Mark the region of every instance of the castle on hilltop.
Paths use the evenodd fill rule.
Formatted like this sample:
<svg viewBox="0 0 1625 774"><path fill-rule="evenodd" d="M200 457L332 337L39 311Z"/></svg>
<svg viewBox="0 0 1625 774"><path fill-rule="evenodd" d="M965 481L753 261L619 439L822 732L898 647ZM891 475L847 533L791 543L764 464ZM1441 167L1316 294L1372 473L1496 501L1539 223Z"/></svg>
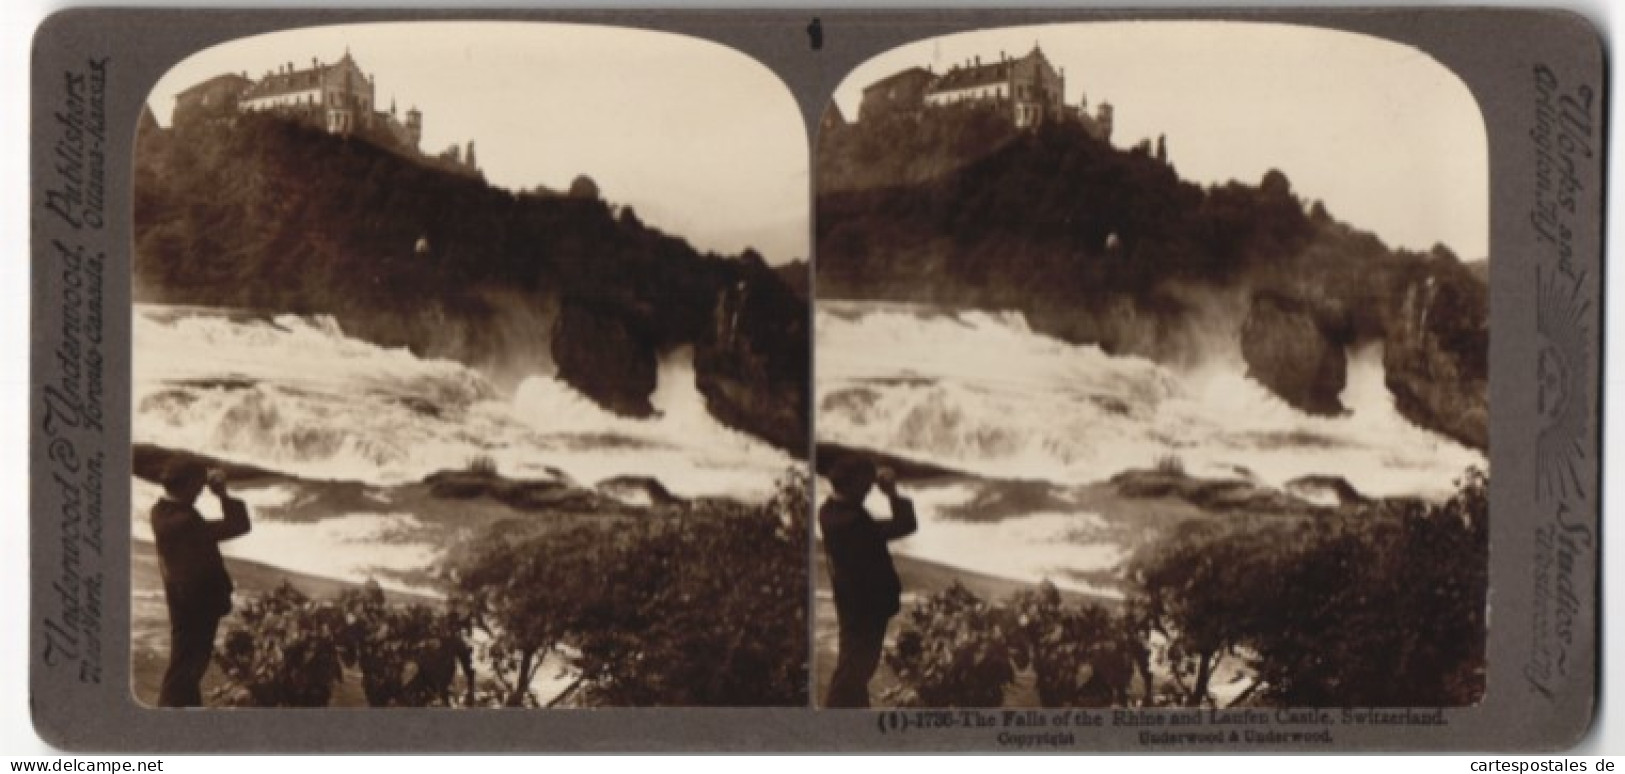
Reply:
<svg viewBox="0 0 1625 774"><path fill-rule="evenodd" d="M363 71L347 50L337 62L325 63L313 57L308 68L297 68L292 61L266 72L257 80L249 79L246 72L217 75L177 94L172 124L179 128L212 121L231 120L241 113L271 112L298 120L340 136L360 136L383 146L441 168L468 174L479 174L472 140L464 150L455 144L433 157L421 152L423 114L414 106L400 116L392 99L387 111L377 109L375 77Z"/></svg>
<svg viewBox="0 0 1625 774"><path fill-rule="evenodd" d="M887 115L922 116L930 109L961 105L990 107L1006 113L1016 128L1030 128L1052 121L1070 120L1081 122L1091 135L1104 141L1110 139L1113 119L1112 106L1103 101L1091 116L1085 97L1076 108L1069 108L1064 102L1065 72L1054 68L1036 42L1031 52L1021 57L1010 57L1001 52L998 60L984 63L978 55L939 74L929 68L911 67L877 81L864 89L859 108L859 122Z"/></svg>

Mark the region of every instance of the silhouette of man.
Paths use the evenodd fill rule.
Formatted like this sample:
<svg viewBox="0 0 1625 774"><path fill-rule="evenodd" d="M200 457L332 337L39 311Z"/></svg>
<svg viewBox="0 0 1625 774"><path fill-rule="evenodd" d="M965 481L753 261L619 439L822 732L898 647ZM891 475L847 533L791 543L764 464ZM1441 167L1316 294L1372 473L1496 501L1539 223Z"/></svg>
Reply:
<svg viewBox="0 0 1625 774"><path fill-rule="evenodd" d="M170 466L163 478L165 493L151 509L151 523L155 538L171 625L170 659L160 690L159 707L185 707L202 705L201 681L209 665L219 620L231 610L233 586L217 543L247 534L251 529L246 505L227 493L224 473L217 469L207 469L195 462L182 461ZM224 517L222 521L206 521L193 505L205 486L218 498Z"/></svg>
<svg viewBox="0 0 1625 774"><path fill-rule="evenodd" d="M900 609L901 585L886 543L916 532L917 524L912 501L899 495L893 470L884 467L877 471L873 462L859 456L840 460L828 474L834 491L819 510L819 521L831 579L839 627L838 658L825 700L826 707L869 707L868 685L878 666L888 622ZM873 486L878 485L889 501L892 519L878 522L862 504Z"/></svg>

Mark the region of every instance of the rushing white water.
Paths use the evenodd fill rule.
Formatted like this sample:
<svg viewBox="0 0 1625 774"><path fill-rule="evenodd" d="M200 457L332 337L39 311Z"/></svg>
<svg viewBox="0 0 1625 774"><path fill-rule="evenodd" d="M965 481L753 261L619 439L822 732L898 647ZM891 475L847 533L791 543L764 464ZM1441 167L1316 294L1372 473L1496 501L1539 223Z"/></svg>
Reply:
<svg viewBox="0 0 1625 774"><path fill-rule="evenodd" d="M908 555L988 575L1032 580L1047 579L1063 588L1105 597L1122 597L1120 590L1079 578L1084 574L1111 572L1125 556L1124 548L1102 537L1106 524L1101 516L1088 510L1027 512L1016 517L983 522L971 522L944 517L945 511L971 502L977 493L976 487L962 483L910 491L921 523L919 531L898 545L900 550ZM873 513L884 516L889 508L881 497L878 502L866 503Z"/></svg>
<svg viewBox="0 0 1625 774"><path fill-rule="evenodd" d="M821 303L817 328L817 426L822 440L891 452L989 476L1069 483L1097 482L1126 469L1152 467L1161 457L1176 456L1193 475L1235 475L1243 468L1263 483L1277 486L1303 474L1340 474L1365 494L1441 496L1466 466L1485 463L1482 454L1411 424L1397 413L1383 381L1380 345L1351 353L1345 416L1315 417L1296 410L1227 362L1181 372L1138 357L1112 357L1093 346L1076 346L1029 331L1021 314L951 311L849 302Z"/></svg>
<svg viewBox="0 0 1625 774"><path fill-rule="evenodd" d="M758 502L772 495L774 480L793 462L787 455L747 435L722 426L707 411L694 383L690 352L680 349L662 362L654 401L660 415L642 420L614 416L547 372L528 377L510 396L502 393L477 371L451 361L419 359L406 350L384 348L346 335L330 317L255 316L224 310L141 305L134 311L133 440L280 471L307 481L356 481L379 486L415 481L437 470L461 469L477 458L490 458L506 476L524 477L558 470L586 487L617 475L653 476L679 497L722 496ZM294 494L275 487L241 491L256 516L252 534L223 545L223 553L303 573L353 581L375 576L383 585L407 589L398 576L426 569L444 549L418 519L382 498L370 512L333 513L317 520L280 521L276 513ZM151 540L147 515L159 489L134 478L133 536ZM214 501L206 495L199 500L206 517Z"/></svg>
<svg viewBox="0 0 1625 774"><path fill-rule="evenodd" d="M1351 352L1344 416L1316 417L1298 411L1246 376L1234 353L1188 370L1176 370L1142 358L1108 356L1097 347L1072 345L1031 331L1020 313L968 311L893 304L824 301L818 306L816 420L820 439L935 463L983 477L1047 482L1065 487L1103 481L1117 473L1176 458L1192 475L1250 479L1276 488L1301 475L1340 475L1365 495L1443 498L1466 466L1487 464L1483 454L1413 425L1398 414L1383 381L1381 344ZM1128 549L1099 534L1100 513L1044 507L983 522L958 521L945 513L996 483L912 487L922 524L918 534L896 544L901 553L988 574L1027 580L1049 578L1065 588L1102 593L1075 576L1112 570ZM884 515L885 502L876 495L869 507Z"/></svg>
<svg viewBox="0 0 1625 774"><path fill-rule="evenodd" d="M403 581L399 575L429 570L438 552L421 537L422 525L409 513L347 513L308 523L293 523L257 518L249 536L221 543L221 551L224 556L258 562L301 573L360 583L372 578L384 587L429 596L440 596L437 590ZM132 476L132 537L151 543L154 539L148 515L163 491L160 487ZM294 493L274 487L240 489L234 493L254 512L286 505ZM222 519L217 500L204 495L195 504L206 519Z"/></svg>
<svg viewBox="0 0 1625 774"><path fill-rule="evenodd" d="M388 484L416 480L436 470L464 468L474 457L490 457L503 473L520 477L554 466L586 486L616 474L654 476L677 495L764 499L790 458L765 443L721 425L708 413L694 383L689 351L679 350L662 363L655 404L661 415L643 420L616 417L546 372L525 379L512 396L503 395L477 371L451 361L419 359L404 349L387 349L345 335L331 318L286 316L263 318L209 309L138 306L135 314L134 441L193 451L309 478Z"/></svg>

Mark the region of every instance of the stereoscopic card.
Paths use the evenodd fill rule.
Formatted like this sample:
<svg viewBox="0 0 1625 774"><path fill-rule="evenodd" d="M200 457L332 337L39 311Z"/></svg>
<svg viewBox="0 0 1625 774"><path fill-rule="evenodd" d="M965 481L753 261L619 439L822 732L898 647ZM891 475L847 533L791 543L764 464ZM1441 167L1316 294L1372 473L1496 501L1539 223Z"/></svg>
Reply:
<svg viewBox="0 0 1625 774"><path fill-rule="evenodd" d="M719 750L1273 753L1382 750L1561 750L1585 736L1597 701L1604 66L1597 32L1572 14L1514 10L320 11L74 9L49 18L36 34L33 65L32 709L40 736L63 749L135 751L438 751Z"/></svg>

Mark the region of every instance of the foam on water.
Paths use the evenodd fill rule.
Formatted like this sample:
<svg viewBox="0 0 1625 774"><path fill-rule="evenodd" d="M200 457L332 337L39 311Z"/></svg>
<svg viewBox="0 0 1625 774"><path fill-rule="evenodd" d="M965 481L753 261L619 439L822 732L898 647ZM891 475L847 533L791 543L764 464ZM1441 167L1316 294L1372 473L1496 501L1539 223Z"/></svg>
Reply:
<svg viewBox="0 0 1625 774"><path fill-rule="evenodd" d="M1482 454L1410 423L1398 414L1383 381L1380 344L1350 353L1349 383L1342 398L1351 411L1340 417L1314 417L1298 411L1243 374L1241 365L1221 359L1181 372L1141 358L1109 356L1094 346L1076 346L1030 331L1020 313L992 313L853 302L821 303L817 320L817 425L821 439L913 457L988 476L1068 483L1097 482L1125 469L1150 467L1166 456L1175 456L1196 475L1249 475L1275 487L1307 473L1341 475L1366 495L1446 496L1463 468L1487 464Z"/></svg>
<svg viewBox="0 0 1625 774"><path fill-rule="evenodd" d="M1081 576L1115 571L1126 555L1122 547L1099 537L1106 524L1098 514L1087 512L1032 512L985 523L959 520L942 515L975 499L980 489L975 485L962 483L909 489L919 523L919 531L890 545L896 554L988 575L1035 583L1047 579L1060 588L1103 597L1122 598L1121 590L1089 582ZM872 491L864 506L879 519L890 518L889 506L881 493ZM819 489L830 491L826 480Z"/></svg>
<svg viewBox="0 0 1625 774"><path fill-rule="evenodd" d="M727 494L761 500L770 494L774 479L793 462L786 454L744 433L726 427L710 415L695 384L691 350L685 346L665 356L659 368L657 388L651 399L658 415L643 420L617 416L601 408L568 385L551 377L532 377L521 383L507 413L544 438L536 441L549 449L548 459L579 480L591 482L622 474L653 475L679 496Z"/></svg>
<svg viewBox="0 0 1625 774"><path fill-rule="evenodd" d="M332 318L283 315L270 318L222 310L139 305L135 310L134 440L183 449L314 479L352 480L384 485L416 480L436 470L461 468L477 457L490 457L504 473L521 476L555 467L586 485L616 475L653 475L679 496L719 495L764 500L775 478L792 461L780 451L713 420L694 384L691 352L679 349L661 364L659 387L653 398L661 416L639 420L616 417L557 379L546 362L510 396L502 394L477 371L451 361L418 358L405 349L380 347L345 335Z"/></svg>
<svg viewBox="0 0 1625 774"><path fill-rule="evenodd" d="M254 515L251 533L220 544L223 556L261 563L309 575L359 583L372 579L386 588L437 597L441 592L403 582L396 574L428 570L440 551L426 538L422 523L407 513L348 513L309 523L294 523L265 518L262 509L285 506L296 494L285 486L240 489L233 494L243 500ZM154 543L149 514L163 489L141 479L132 477L132 538ZM197 510L207 519L221 519L217 500L205 495L196 502Z"/></svg>

